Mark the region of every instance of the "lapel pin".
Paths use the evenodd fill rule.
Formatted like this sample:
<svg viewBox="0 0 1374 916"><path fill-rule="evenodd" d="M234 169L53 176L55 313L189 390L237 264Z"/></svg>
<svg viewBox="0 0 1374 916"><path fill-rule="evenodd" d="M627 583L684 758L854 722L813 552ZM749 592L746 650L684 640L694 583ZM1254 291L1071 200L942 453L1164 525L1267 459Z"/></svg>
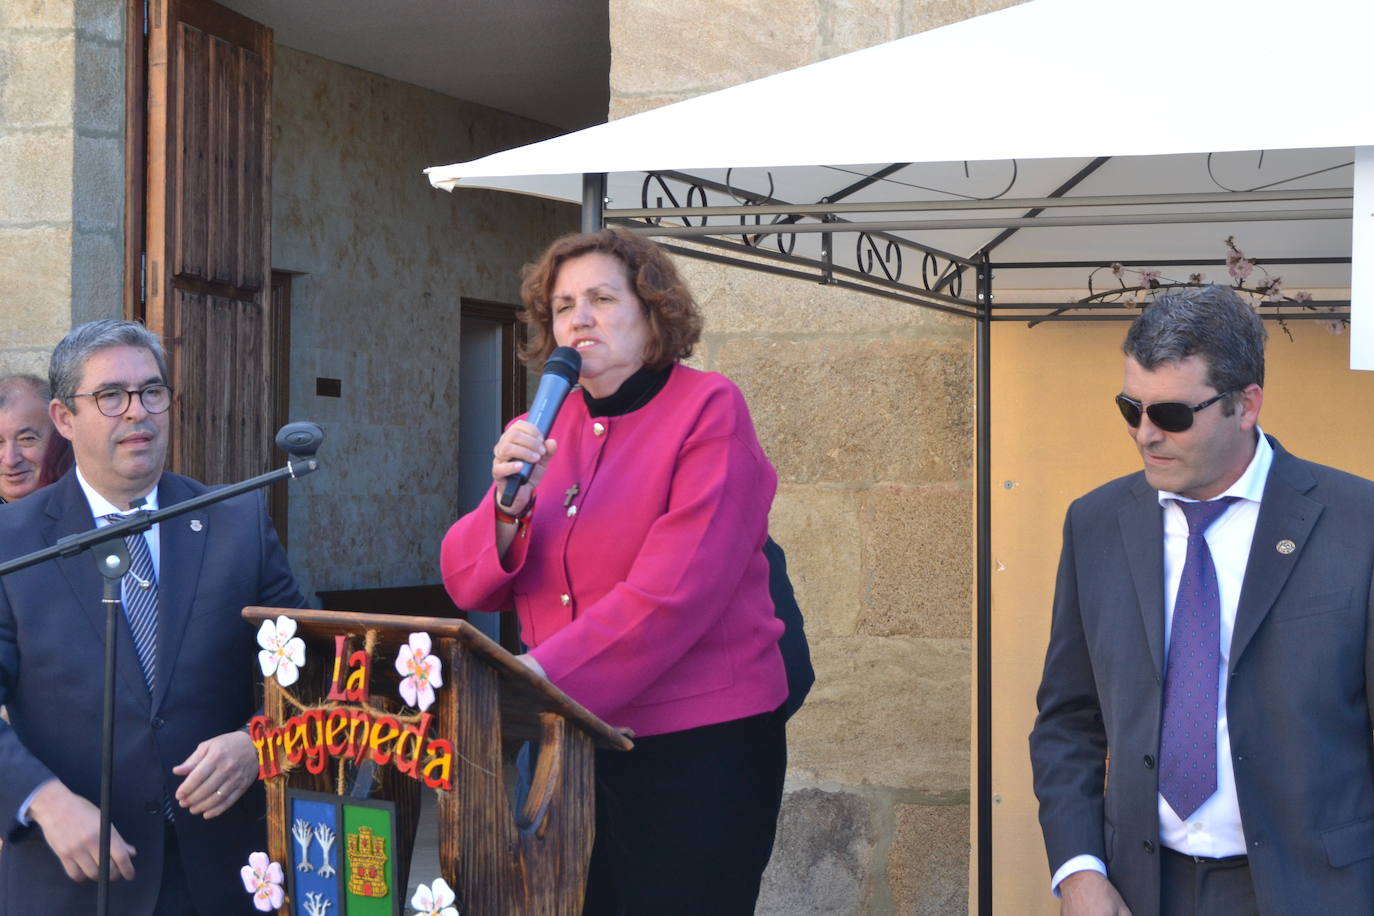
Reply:
<svg viewBox="0 0 1374 916"><path fill-rule="evenodd" d="M200 532L203 528L203 523L198 519L191 519L189 523L190 529L194 532ZM1290 544L1289 551L1291 553L1291 542L1285 542Z"/></svg>
<svg viewBox="0 0 1374 916"><path fill-rule="evenodd" d="M1282 539L1276 545L1276 551L1285 556L1292 554L1296 549L1296 544L1291 539Z"/></svg>

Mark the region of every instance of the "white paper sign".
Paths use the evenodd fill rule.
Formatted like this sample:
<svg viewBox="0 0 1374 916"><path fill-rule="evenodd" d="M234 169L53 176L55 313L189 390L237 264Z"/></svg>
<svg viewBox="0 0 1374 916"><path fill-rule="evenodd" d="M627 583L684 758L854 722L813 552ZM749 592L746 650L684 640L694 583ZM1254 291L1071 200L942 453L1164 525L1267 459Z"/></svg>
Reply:
<svg viewBox="0 0 1374 916"><path fill-rule="evenodd" d="M1374 145L1355 148L1352 237L1351 294L1351 345L1350 364L1352 369L1374 370Z"/></svg>

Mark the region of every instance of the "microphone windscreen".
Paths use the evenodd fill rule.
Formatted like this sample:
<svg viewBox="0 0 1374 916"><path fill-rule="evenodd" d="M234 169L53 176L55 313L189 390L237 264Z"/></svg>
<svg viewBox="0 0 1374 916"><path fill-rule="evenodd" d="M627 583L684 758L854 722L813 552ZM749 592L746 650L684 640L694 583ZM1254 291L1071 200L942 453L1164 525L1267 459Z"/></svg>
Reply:
<svg viewBox="0 0 1374 916"><path fill-rule="evenodd" d="M544 372L553 374L565 380L571 385L575 385L580 372L582 360L580 354L574 349L570 347L558 347L550 355L544 367Z"/></svg>

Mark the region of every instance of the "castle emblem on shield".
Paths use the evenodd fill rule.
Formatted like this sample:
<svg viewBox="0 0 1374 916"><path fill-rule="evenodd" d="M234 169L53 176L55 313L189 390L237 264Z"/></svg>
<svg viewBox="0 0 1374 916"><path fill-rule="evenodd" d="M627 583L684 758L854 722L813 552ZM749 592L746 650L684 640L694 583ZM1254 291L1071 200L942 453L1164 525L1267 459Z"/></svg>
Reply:
<svg viewBox="0 0 1374 916"><path fill-rule="evenodd" d="M360 826L357 832L348 834L346 838L349 864L348 885L349 893L360 897L379 898L388 895L386 838L375 835L370 827Z"/></svg>

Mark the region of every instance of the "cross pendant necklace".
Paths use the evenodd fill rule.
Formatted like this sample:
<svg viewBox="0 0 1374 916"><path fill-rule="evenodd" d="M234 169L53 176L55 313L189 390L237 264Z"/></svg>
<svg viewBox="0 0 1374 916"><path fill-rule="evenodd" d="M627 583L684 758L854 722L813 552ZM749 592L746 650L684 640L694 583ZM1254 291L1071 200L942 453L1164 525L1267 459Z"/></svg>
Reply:
<svg viewBox="0 0 1374 916"><path fill-rule="evenodd" d="M570 488L565 491L565 499L563 503L563 507L569 507L574 499L580 491L580 487L578 483L574 482Z"/></svg>

